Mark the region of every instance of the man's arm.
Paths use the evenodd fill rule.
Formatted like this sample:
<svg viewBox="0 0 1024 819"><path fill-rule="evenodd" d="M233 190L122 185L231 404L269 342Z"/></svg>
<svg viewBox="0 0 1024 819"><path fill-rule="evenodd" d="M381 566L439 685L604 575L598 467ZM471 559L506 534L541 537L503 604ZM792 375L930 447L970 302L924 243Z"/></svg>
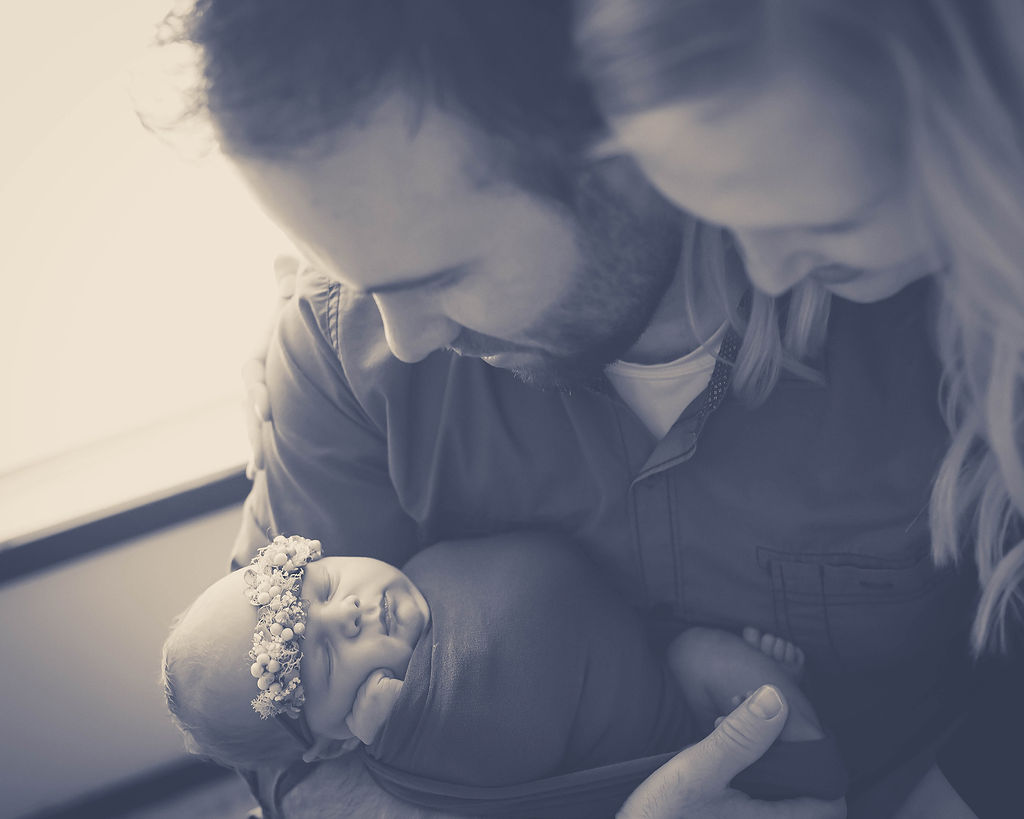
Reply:
<svg viewBox="0 0 1024 819"><path fill-rule="evenodd" d="M294 296L297 278L302 265L298 258L288 255L281 255L274 259L274 271L278 294L278 301L272 324L266 328L255 348L252 357L242 366L242 378L247 391L248 409L245 417L250 446L250 457L246 467L246 477L253 481L257 472L264 468L263 455L263 427L271 421L269 400L265 375L265 366L269 344L280 313Z"/></svg>
<svg viewBox="0 0 1024 819"><path fill-rule="evenodd" d="M894 819L977 819L977 816L952 787L937 765L933 765L911 793L907 800L897 813Z"/></svg>
<svg viewBox="0 0 1024 819"><path fill-rule="evenodd" d="M340 286L315 273L306 271L298 275L295 296L284 306L268 348L264 371L270 422L259 425L263 469L256 472L233 553L233 566L243 565L274 534L299 534L319 539L328 554L366 554L399 565L409 559L416 542L416 526L402 510L389 477L386 429L367 415L352 390L339 354L338 322L343 321Z"/></svg>
<svg viewBox="0 0 1024 819"><path fill-rule="evenodd" d="M1008 819L1022 816L1018 782L1024 769L1024 751L1021 746L1024 735L1024 700L1020 697L1024 687L1024 625L1019 618L1013 618L1006 624L1010 642L1006 652L991 652L982 656L973 667L974 682L964 717L938 750L936 766L931 769L908 799L898 816L902 819L930 816L955 818Z"/></svg>
<svg viewBox="0 0 1024 819"><path fill-rule="evenodd" d="M335 819L340 816L361 817L379 817L383 819L457 819L452 815L418 807L402 801L384 791L375 783L357 755L349 755L320 763L317 769L282 799L281 807L284 819Z"/></svg>
<svg viewBox="0 0 1024 819"><path fill-rule="evenodd" d="M232 564L243 565L274 533L301 534L321 540L327 553L371 555L401 565L415 546L415 526L401 508L388 474L386 432L365 413L349 384L339 353L338 322L343 321L339 286L313 271L302 271L282 295L286 299L266 351L266 359L248 373L250 396L255 386L261 406L253 408L259 468L253 470L254 485L245 504L243 522L235 543ZM383 791L370 777L356 755L316 763L316 769L281 800L285 817L388 816L398 819L444 819L444 815L422 810L400 801Z"/></svg>

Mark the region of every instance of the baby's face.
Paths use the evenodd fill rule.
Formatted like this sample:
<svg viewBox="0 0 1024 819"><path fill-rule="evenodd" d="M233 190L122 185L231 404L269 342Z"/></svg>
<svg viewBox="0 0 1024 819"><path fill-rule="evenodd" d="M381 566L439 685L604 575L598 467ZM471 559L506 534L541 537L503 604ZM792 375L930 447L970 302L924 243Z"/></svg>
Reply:
<svg viewBox="0 0 1024 819"><path fill-rule="evenodd" d="M300 597L309 601L300 671L305 697L304 715L314 735L342 739L352 735L344 724L359 688L375 669L389 669L398 678L404 678L413 649L429 623L429 607L421 593L399 569L375 559L359 557L325 557L306 566Z"/></svg>

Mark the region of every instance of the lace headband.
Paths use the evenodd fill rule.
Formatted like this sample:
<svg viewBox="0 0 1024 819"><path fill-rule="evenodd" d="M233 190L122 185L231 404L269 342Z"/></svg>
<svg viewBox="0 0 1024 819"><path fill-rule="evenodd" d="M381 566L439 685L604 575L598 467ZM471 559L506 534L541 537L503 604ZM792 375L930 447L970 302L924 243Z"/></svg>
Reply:
<svg viewBox="0 0 1024 819"><path fill-rule="evenodd" d="M321 557L321 542L299 536L279 537L260 549L243 575L246 586L244 593L251 604L258 609L258 618L249 655L252 661L251 672L261 693L252 701L252 707L263 719L280 715L298 719L305 700L299 672L302 653L300 642L305 631L308 603L300 598L304 569L307 564Z"/></svg>

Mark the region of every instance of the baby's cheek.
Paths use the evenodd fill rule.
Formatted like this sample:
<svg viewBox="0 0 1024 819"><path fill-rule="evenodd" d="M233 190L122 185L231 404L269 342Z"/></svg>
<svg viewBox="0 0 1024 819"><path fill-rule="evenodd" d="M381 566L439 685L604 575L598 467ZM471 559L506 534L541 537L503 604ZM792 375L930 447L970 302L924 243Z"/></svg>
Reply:
<svg viewBox="0 0 1024 819"><path fill-rule="evenodd" d="M306 702L304 710L308 725L313 733L318 736L337 737L339 728L344 727L344 721L349 711L354 695L354 691L347 703L342 702L340 707L338 702L340 698L331 696L328 692L319 690L312 692L307 691Z"/></svg>

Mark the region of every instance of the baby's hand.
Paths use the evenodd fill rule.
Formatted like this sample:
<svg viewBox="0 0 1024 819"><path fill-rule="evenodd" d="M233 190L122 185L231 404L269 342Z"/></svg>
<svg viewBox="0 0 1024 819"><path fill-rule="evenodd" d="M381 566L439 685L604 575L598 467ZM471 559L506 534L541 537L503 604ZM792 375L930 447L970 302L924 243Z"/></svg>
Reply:
<svg viewBox="0 0 1024 819"><path fill-rule="evenodd" d="M366 745L370 745L374 742L392 710L402 689L403 681L394 678L392 672L387 669L377 669L371 673L358 690L351 710L346 719L346 724L350 731Z"/></svg>

